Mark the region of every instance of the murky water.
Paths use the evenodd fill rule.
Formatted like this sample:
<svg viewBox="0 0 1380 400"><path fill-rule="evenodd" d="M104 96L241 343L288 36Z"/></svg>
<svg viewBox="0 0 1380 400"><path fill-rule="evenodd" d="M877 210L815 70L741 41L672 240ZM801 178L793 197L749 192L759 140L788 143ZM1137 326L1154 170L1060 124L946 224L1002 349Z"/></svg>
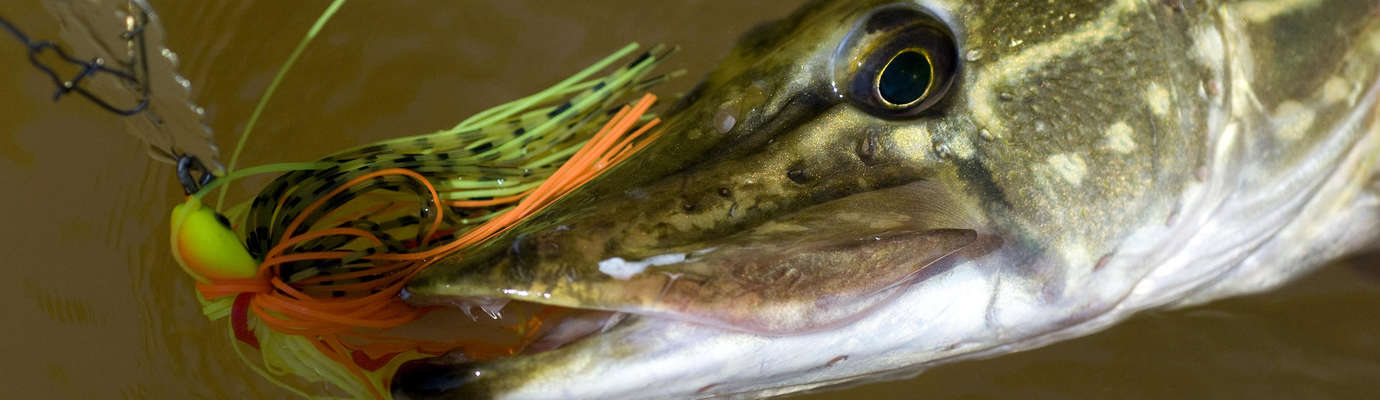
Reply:
<svg viewBox="0 0 1380 400"><path fill-rule="evenodd" d="M140 143L125 134L118 118L77 99L48 102L52 87L23 60L22 48L5 36L0 48L0 186L5 187L4 272L0 290L5 328L0 330L0 353L9 356L0 371L0 390L7 397L84 398L283 398L288 396L247 370L229 350L223 325L207 323L193 300L191 282L172 262L167 249L167 213L181 197L169 167L148 160ZM736 36L757 22L786 14L798 1L536 2L510 2L356 1L346 6L323 32L282 87L242 160L247 165L312 158L358 143L445 128L474 111L542 88L629 41L677 43L685 49L667 64L692 73L660 91L668 95L687 88L726 52ZM1030 352L937 368L914 379L805 396L809 398L1374 398L1380 391L1380 256L1339 263L1276 292L1184 310L1146 314L1103 333ZM228 148L272 74L327 1L214 1L154 1L189 77L223 148ZM54 21L37 2L3 2L0 11L39 38L58 38ZM240 186L240 198L266 181L252 178Z"/></svg>

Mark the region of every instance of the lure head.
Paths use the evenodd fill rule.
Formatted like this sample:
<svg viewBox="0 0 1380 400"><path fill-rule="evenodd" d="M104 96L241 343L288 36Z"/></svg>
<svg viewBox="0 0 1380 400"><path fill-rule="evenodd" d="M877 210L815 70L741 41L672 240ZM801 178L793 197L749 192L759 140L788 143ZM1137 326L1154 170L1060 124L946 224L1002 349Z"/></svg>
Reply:
<svg viewBox="0 0 1380 400"><path fill-rule="evenodd" d="M171 215L171 246L174 257L183 268L196 279L203 282L222 280L248 279L257 275L258 263L249 253L230 225L229 220L211 208L203 206L197 196L189 196L187 201L175 207Z"/></svg>

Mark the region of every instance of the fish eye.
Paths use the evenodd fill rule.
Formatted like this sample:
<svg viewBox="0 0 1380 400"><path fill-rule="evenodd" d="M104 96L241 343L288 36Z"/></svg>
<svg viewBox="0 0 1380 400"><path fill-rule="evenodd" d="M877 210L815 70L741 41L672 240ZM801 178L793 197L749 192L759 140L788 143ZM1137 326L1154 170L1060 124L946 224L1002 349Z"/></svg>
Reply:
<svg viewBox="0 0 1380 400"><path fill-rule="evenodd" d="M842 94L854 105L871 114L886 118L895 119L915 117L933 106L944 97L956 73L956 45L952 34L943 22L924 11L905 6L885 6L869 13L850 34L835 59L835 86L845 90Z"/></svg>

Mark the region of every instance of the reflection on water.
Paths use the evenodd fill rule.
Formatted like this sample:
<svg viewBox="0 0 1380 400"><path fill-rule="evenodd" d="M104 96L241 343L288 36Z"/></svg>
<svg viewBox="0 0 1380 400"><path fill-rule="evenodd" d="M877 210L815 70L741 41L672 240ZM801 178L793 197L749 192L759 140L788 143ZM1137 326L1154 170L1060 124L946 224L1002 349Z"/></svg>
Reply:
<svg viewBox="0 0 1380 400"><path fill-rule="evenodd" d="M50 85L26 66L19 46L0 39L0 94L0 184L4 185L6 278L0 284L8 329L0 330L0 350L11 357L0 376L0 386L27 395L62 398L282 398L287 396L247 370L229 350L223 324L208 324L196 308L190 282L167 255L167 213L180 197L169 166L149 161L141 144L124 134L121 120L80 101L49 102ZM797 2L684 1L665 5L646 2L527 2L355 1L341 11L287 79L241 161L245 165L312 158L353 144L447 127L475 110L539 89L629 41L678 43L686 48L668 64L700 75L725 53L733 39L755 23L788 12ZM1380 258L1374 257L1331 267L1275 293L1225 301L1198 308L1145 315L1100 334L1030 352L938 368L909 381L868 385L845 391L809 395L804 398L887 398L1308 397L1359 398L1371 396L1380 371L1380 319L1372 317L1380 302L1380 280L1373 271ZM154 1L189 79L222 148L228 148L272 74L327 1L276 2L223 0L190 2ZM35 2L6 2L0 10L39 38L58 38L54 20ZM686 91L694 79L682 79L662 92ZM265 183L263 178L246 180L238 196Z"/></svg>

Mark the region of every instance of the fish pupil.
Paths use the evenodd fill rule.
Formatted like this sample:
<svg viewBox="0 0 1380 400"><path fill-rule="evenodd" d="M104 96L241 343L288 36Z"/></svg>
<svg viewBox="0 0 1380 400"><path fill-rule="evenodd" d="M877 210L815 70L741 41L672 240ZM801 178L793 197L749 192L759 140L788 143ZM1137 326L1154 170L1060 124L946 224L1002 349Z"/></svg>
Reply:
<svg viewBox="0 0 1380 400"><path fill-rule="evenodd" d="M878 92L883 100L892 106L904 106L920 100L928 92L932 79L932 66L928 56L918 51L909 49L898 53L882 70L878 78Z"/></svg>

